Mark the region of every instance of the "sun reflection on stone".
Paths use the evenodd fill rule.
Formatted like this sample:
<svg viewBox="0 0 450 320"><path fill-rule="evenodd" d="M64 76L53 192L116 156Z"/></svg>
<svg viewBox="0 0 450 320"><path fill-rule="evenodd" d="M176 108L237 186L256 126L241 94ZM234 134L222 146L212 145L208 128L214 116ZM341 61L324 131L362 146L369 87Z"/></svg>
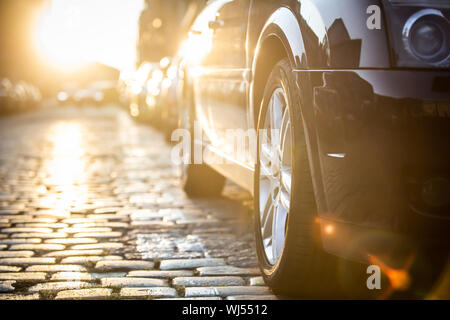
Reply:
<svg viewBox="0 0 450 320"><path fill-rule="evenodd" d="M88 189L86 185L86 167L85 152L83 136L83 129L81 125L77 123L63 122L56 125L50 129L51 158L45 162L44 166L48 175L44 181L47 186L52 192L41 198L41 204L56 209L63 209L68 210L79 205L87 200L87 193Z"/></svg>

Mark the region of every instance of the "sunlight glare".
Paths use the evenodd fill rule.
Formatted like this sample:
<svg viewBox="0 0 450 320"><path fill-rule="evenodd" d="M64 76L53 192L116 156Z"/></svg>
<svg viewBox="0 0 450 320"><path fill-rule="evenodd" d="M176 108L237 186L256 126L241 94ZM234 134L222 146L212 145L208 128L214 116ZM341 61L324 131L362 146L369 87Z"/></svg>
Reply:
<svg viewBox="0 0 450 320"><path fill-rule="evenodd" d="M82 47L78 44L83 40L80 39L81 35L68 28L68 22L62 20L63 16L55 15L51 7L46 7L41 14L37 23L35 39L40 55L53 65L66 71L75 70L82 66L85 62L83 56Z"/></svg>
<svg viewBox="0 0 450 320"><path fill-rule="evenodd" d="M34 36L35 47L41 57L52 65L64 71L72 71L81 67L88 62L95 61L121 69L129 69L134 66L139 14L143 7L144 0L92 0L88 1L72 0L53 0L43 8L35 23Z"/></svg>

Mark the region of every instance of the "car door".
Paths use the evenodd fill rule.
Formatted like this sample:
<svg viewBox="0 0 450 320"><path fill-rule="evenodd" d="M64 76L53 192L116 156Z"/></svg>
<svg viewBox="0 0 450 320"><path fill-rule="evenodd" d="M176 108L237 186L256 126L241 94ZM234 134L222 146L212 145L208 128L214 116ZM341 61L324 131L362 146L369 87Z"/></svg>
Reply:
<svg viewBox="0 0 450 320"><path fill-rule="evenodd" d="M233 143L234 137L227 134L227 130L234 129L247 129L247 121L246 108L248 81L247 76L248 72L246 58L246 39L249 7L251 0L215 0L215 9L208 18L209 43L204 57L199 65L201 71L197 75L194 80L197 116L211 145L228 155L233 155L234 148Z"/></svg>

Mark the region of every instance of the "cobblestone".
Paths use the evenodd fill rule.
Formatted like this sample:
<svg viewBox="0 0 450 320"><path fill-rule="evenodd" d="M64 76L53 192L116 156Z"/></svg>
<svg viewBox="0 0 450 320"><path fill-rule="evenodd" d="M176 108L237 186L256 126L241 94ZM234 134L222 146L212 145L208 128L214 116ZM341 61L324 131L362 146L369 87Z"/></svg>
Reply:
<svg viewBox="0 0 450 320"><path fill-rule="evenodd" d="M77 233L73 236L76 238L116 238L121 236L123 234L120 232L80 232L82 233Z"/></svg>
<svg viewBox="0 0 450 320"><path fill-rule="evenodd" d="M71 300L90 299L97 300L109 298L112 294L112 290L103 288L95 288L91 289L68 290L58 292L55 298L57 300Z"/></svg>
<svg viewBox="0 0 450 320"><path fill-rule="evenodd" d="M90 244L97 243L97 240L92 238L66 238L64 239L55 239L45 240L45 243L52 244L72 245L83 244Z"/></svg>
<svg viewBox="0 0 450 320"><path fill-rule="evenodd" d="M6 258L0 259L0 265L24 265L43 264L51 264L55 263L55 258L30 257L32 258Z"/></svg>
<svg viewBox="0 0 450 320"><path fill-rule="evenodd" d="M200 267L209 266L221 266L225 265L225 261L222 259L176 259L172 260L165 260L161 261L160 265L160 269L163 270L186 269L192 269Z"/></svg>
<svg viewBox="0 0 450 320"><path fill-rule="evenodd" d="M12 285L16 283L16 281L0 281L0 293L7 292L11 292L15 290L14 286Z"/></svg>
<svg viewBox="0 0 450 320"><path fill-rule="evenodd" d="M5 273L0 273L0 280L8 280L27 281L36 281L45 280L46 278L46 273L38 272L9 272Z"/></svg>
<svg viewBox="0 0 450 320"><path fill-rule="evenodd" d="M202 276L207 276L228 275L235 275L246 276L257 275L259 274L259 270L255 268L250 269L234 267L232 266L221 266L217 267L205 267L197 268L197 272Z"/></svg>
<svg viewBox="0 0 450 320"><path fill-rule="evenodd" d="M124 278L107 278L101 279L102 286L107 287L161 287L168 286L168 281L159 279L139 278L126 277Z"/></svg>
<svg viewBox="0 0 450 320"><path fill-rule="evenodd" d="M80 256L100 256L103 254L103 250L66 250L62 251L58 251L47 253L43 256L56 257L66 257L71 256L69 257Z"/></svg>
<svg viewBox="0 0 450 320"><path fill-rule="evenodd" d="M81 256L75 257L77 256L73 257L68 257L61 260L62 265L63 264L76 264L89 265L94 264L100 261L108 260L108 261L112 260L117 261L115 260L120 260L123 258L120 256Z"/></svg>
<svg viewBox="0 0 450 320"><path fill-rule="evenodd" d="M174 288L162 287L164 288L157 287L149 288L122 288L120 292L120 296L126 298L174 298L178 296L177 292Z"/></svg>
<svg viewBox="0 0 450 320"><path fill-rule="evenodd" d="M0 264L0 272L19 272L22 268L14 266L1 266Z"/></svg>
<svg viewBox="0 0 450 320"><path fill-rule="evenodd" d="M58 272L54 274L53 274L50 280L58 281L65 280L71 280L88 281L92 280L92 276L89 273L85 272Z"/></svg>
<svg viewBox="0 0 450 320"><path fill-rule="evenodd" d="M67 281L63 282L52 282L36 284L36 285L30 287L29 290L31 292L38 292L55 291L68 290L77 289L88 288L93 286L93 284L87 282L77 281Z"/></svg>
<svg viewBox="0 0 450 320"><path fill-rule="evenodd" d="M76 265L38 265L34 266L31 266L27 267L25 271L30 272L78 272L87 271L87 270L84 266Z"/></svg>
<svg viewBox="0 0 450 320"><path fill-rule="evenodd" d="M234 185L228 184L223 198L214 199L188 199L180 187L178 169L168 161L171 149L152 128L134 123L121 110L114 108L67 109L44 110L0 120L0 299L20 300L33 299L187 299L200 300L250 297L273 297L266 287L253 283L258 274L252 232L251 213L246 203L251 200L250 196Z"/></svg>
<svg viewBox="0 0 450 320"><path fill-rule="evenodd" d="M34 252L32 251L0 251L0 258L23 258L32 257L34 254Z"/></svg>
<svg viewBox="0 0 450 320"><path fill-rule="evenodd" d="M47 228L22 228L19 227L15 228L6 228L2 229L2 232L5 233L11 233L9 234L18 233L34 233L38 234L40 233L49 234L53 233L53 229Z"/></svg>
<svg viewBox="0 0 450 320"><path fill-rule="evenodd" d="M262 287L256 286L252 287L244 286L232 286L228 287L193 287L185 289L185 297L206 296L220 296L224 297L229 296L252 295L265 295L272 294L270 290L266 287Z"/></svg>
<svg viewBox="0 0 450 320"><path fill-rule="evenodd" d="M107 250L118 249L122 248L125 246L121 243L97 243L95 244L87 244L75 245L71 247L71 249L76 250L84 250L103 249Z"/></svg>
<svg viewBox="0 0 450 320"><path fill-rule="evenodd" d="M54 244L14 244L9 247L9 250L28 250L45 251L64 250L65 246L64 245Z"/></svg>
<svg viewBox="0 0 450 320"><path fill-rule="evenodd" d="M253 286L260 286L265 285L264 279L260 276L261 277L252 277L250 280L250 285Z"/></svg>
<svg viewBox="0 0 450 320"><path fill-rule="evenodd" d="M145 269L153 269L154 267L154 263L149 261L138 261L125 260L121 261L100 261L96 264L95 268L99 270L105 271L112 270L122 270Z"/></svg>
<svg viewBox="0 0 450 320"><path fill-rule="evenodd" d="M132 277L138 277L159 278L166 278L185 277L194 276L194 272L190 270L178 270L168 271L150 270L152 271L144 270L140 270L136 271L130 271L127 276Z"/></svg>
<svg viewBox="0 0 450 320"><path fill-rule="evenodd" d="M243 278L232 276L222 276L220 277L182 277L174 278L172 282L174 286L193 287L198 287L203 286L207 287L214 286L238 286L245 285L245 282Z"/></svg>
<svg viewBox="0 0 450 320"><path fill-rule="evenodd" d="M33 238L27 238L23 239L6 239L0 240L0 242L2 245L6 245L23 244L37 244L41 243L42 240L41 239Z"/></svg>
<svg viewBox="0 0 450 320"><path fill-rule="evenodd" d="M64 233L58 233L54 232L56 233L14 233L10 236L13 238L36 238L47 239L62 238L66 238L68 235Z"/></svg>
<svg viewBox="0 0 450 320"><path fill-rule="evenodd" d="M110 228L84 228L75 227L71 228L65 228L60 231L63 232L70 234L89 233L109 233L113 230Z"/></svg>
<svg viewBox="0 0 450 320"><path fill-rule="evenodd" d="M37 293L33 293L35 294L4 294L0 295L0 300L38 300L40 299L40 295Z"/></svg>

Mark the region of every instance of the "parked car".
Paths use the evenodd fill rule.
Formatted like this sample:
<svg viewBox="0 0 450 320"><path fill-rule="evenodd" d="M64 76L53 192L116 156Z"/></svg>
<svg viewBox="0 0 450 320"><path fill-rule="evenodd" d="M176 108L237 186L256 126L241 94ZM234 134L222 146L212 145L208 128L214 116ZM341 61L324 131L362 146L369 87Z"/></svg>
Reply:
<svg viewBox="0 0 450 320"><path fill-rule="evenodd" d="M29 99L28 95L27 94L26 83L23 81L20 81L13 83L13 87L12 90L13 94L13 98L15 102L16 111L24 111L27 107L27 103Z"/></svg>
<svg viewBox="0 0 450 320"><path fill-rule="evenodd" d="M129 102L130 100L129 109L130 115L134 118L141 121L148 121L153 117L152 108L148 106L147 97L147 82L152 77L153 71L158 69L159 65L154 63L143 63L137 70L130 81L129 90Z"/></svg>
<svg viewBox="0 0 450 320"><path fill-rule="evenodd" d="M439 250L431 252L446 261L449 252L450 212L450 57L450 5L448 1L366 0L331 1L311 0L256 1L251 0L216 0L209 3L193 24L185 52L184 85L186 89L180 121L193 137L191 147L202 142L207 155L200 164L191 151L190 162L183 166L184 190L191 196L216 196L220 194L226 177L247 189L254 195L256 245L260 268L266 283L277 292L300 292L307 297L328 293L335 288L338 273L336 257L380 266L395 291L394 270L410 273L404 257L414 258L421 246L438 243ZM235 152L236 136L229 132L255 132L257 140L254 156L250 147L246 157L237 157ZM203 137L194 136L194 120L204 132Z"/></svg>
<svg viewBox="0 0 450 320"><path fill-rule="evenodd" d="M153 69L145 85L146 100L145 100L147 107L151 112L151 116L150 121L154 126L163 131L166 137L170 140L170 136L173 130L177 128L178 124L178 109L177 104L178 102L176 94L178 77L177 71L178 71L176 63L174 63L174 58L164 57L159 64L155 64Z"/></svg>
<svg viewBox="0 0 450 320"><path fill-rule="evenodd" d="M132 79L133 73L131 72L121 72L117 85L117 93L118 91L120 105L125 108L128 109L130 104L130 87Z"/></svg>
<svg viewBox="0 0 450 320"><path fill-rule="evenodd" d="M3 113L7 113L13 111L14 105L14 101L12 92L12 88L13 86L10 80L6 78L4 78L0 80L0 111Z"/></svg>
<svg viewBox="0 0 450 320"><path fill-rule="evenodd" d="M178 128L179 122L179 113L180 109L179 104L180 98L182 94L182 73L181 66L182 60L177 56L170 60L170 63L164 72L164 77L161 83L161 89L159 102L161 106L161 120L163 133L167 141L170 142L173 131Z"/></svg>
<svg viewBox="0 0 450 320"><path fill-rule="evenodd" d="M80 86L81 85L68 84L64 85L62 90L58 92L56 97L60 104L72 105L74 104L79 106L90 105L99 106L114 103L118 103L119 101L118 82L113 80L101 80L99 81L93 81L87 84Z"/></svg>
<svg viewBox="0 0 450 320"><path fill-rule="evenodd" d="M8 78L4 78L0 80L0 108L2 113L9 113L26 111L31 110L37 107L40 102L42 98L41 94L39 89L33 85L24 81L12 81Z"/></svg>
<svg viewBox="0 0 450 320"><path fill-rule="evenodd" d="M163 131L166 137L170 138L172 132L178 125L178 112L176 92L178 88L178 77L177 70L180 57L176 55L181 41L185 39L193 21L206 4L207 0L199 0L153 1L145 1L145 8L140 15L139 24L139 33L137 51L137 62L140 66L134 76L135 81L130 86L128 91L131 92L130 111L137 118L150 123L155 127ZM149 65L151 70L148 74L148 78L144 81L140 81L144 72ZM128 96L122 94L122 100ZM124 81L120 82L123 90Z"/></svg>
<svg viewBox="0 0 450 320"><path fill-rule="evenodd" d="M119 102L119 97L117 89L117 81L109 80L105 80L101 81L97 81L91 82L88 86L94 93L93 97L96 104L101 105L110 104Z"/></svg>
<svg viewBox="0 0 450 320"><path fill-rule="evenodd" d="M24 87L26 96L25 100L28 108L32 109L37 107L42 98L41 92L38 88L31 84L30 83L22 82L22 86Z"/></svg>

